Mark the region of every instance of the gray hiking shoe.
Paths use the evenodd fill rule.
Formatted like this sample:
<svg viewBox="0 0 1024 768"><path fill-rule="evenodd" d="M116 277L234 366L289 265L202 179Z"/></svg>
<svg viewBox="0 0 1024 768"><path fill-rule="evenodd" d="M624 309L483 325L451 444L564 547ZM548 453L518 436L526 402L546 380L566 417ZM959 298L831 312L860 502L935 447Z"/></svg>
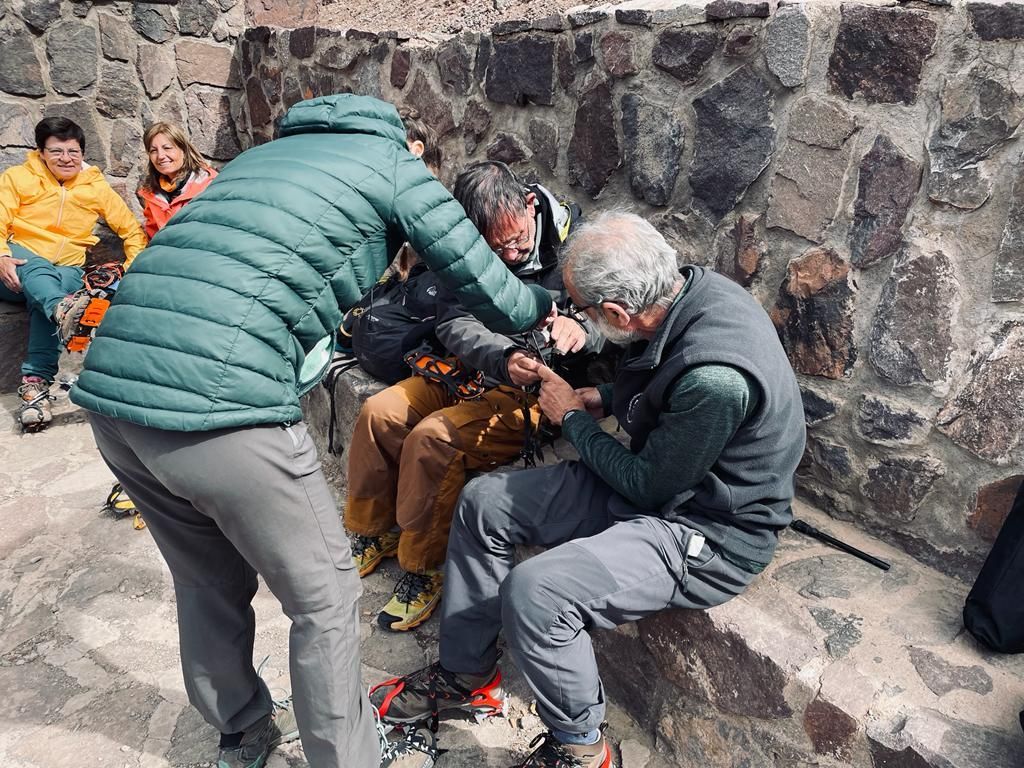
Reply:
<svg viewBox="0 0 1024 768"><path fill-rule="evenodd" d="M425 728L420 728L404 735L400 740L393 742L387 742L386 748L382 743L382 752L380 768L433 768L440 752L437 748L435 738L432 732Z"/></svg>
<svg viewBox="0 0 1024 768"><path fill-rule="evenodd" d="M240 746L232 748L221 748L218 757L217 768L262 768L270 751L281 744L293 741L299 737L299 734L290 698L274 702L273 713L255 724L245 731Z"/></svg>

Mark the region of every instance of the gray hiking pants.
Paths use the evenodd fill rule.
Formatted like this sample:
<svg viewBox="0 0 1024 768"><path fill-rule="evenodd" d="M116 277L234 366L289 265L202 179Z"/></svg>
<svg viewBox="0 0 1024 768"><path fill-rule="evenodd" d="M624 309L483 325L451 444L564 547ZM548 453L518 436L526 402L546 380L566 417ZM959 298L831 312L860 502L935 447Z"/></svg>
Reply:
<svg viewBox="0 0 1024 768"><path fill-rule="evenodd" d="M305 425L261 426L205 432L173 432L144 427L90 413L94 435L103 458L138 506L172 574L176 594L182 668L189 700L212 726L225 733L241 732L271 712L271 694L252 666L256 619L251 605L259 573L290 619L290 667L295 713L307 759L312 768L377 768L379 749L372 711L360 679L358 601L361 589L342 524Z"/></svg>
<svg viewBox="0 0 1024 768"><path fill-rule="evenodd" d="M707 545L694 557L686 558L686 543L692 529L650 515L629 504L580 462L567 462L531 470L489 474L471 481L463 491L455 513L449 543L440 637L440 661L445 668L456 673L484 673L497 662L496 637L502 628L510 654L536 695L539 715L547 727L580 735L599 727L605 716L605 698L588 630L612 628L671 607L705 609L724 602L743 591L754 576L724 560ZM515 545L545 545L548 550L515 566Z"/></svg>

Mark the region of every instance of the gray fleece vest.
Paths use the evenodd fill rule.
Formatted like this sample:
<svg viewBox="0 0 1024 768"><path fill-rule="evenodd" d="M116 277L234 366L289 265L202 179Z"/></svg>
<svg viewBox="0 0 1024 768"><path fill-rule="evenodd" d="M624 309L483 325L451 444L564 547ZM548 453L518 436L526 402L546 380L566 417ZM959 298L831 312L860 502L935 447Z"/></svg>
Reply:
<svg viewBox="0 0 1024 768"><path fill-rule="evenodd" d="M686 293L672 308L653 341L633 346L614 384L613 412L630 437L632 451L640 451L656 425L676 381L687 369L700 364L724 364L740 369L757 381L761 397L755 412L744 422L701 482L667 502L660 514L696 528L724 552L766 566L776 548L778 531L790 524L795 471L804 451L805 425L801 399L795 376L769 317L752 296L725 277L699 267L687 266L680 271L691 280Z"/></svg>

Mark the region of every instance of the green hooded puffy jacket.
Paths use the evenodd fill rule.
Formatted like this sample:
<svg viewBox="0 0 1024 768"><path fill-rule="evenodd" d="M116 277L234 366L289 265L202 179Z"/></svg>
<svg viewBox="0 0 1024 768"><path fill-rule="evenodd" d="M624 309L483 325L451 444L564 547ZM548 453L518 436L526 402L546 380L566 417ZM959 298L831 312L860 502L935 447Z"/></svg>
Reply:
<svg viewBox="0 0 1024 768"><path fill-rule="evenodd" d="M281 138L244 152L226 166L202 194L179 212L138 257L125 277L88 353L71 400L90 411L152 427L181 431L197 431L300 420L299 396L323 374L318 355L329 351L343 314L381 275L400 244L407 240L467 308L497 332L518 332L535 325L551 306L550 296L539 286L525 286L504 267L448 192L406 148L404 127L393 105L365 96L337 95L301 102L288 111L280 125Z"/></svg>

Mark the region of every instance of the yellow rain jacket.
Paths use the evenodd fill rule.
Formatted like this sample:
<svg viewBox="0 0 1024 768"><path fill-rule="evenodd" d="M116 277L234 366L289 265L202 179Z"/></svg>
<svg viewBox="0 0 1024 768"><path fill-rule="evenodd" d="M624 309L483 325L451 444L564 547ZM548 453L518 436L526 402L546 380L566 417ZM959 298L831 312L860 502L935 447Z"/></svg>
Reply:
<svg viewBox="0 0 1024 768"><path fill-rule="evenodd" d="M127 267L148 242L138 222L122 199L111 187L98 168L83 163L83 171L63 185L51 174L37 150L31 150L24 164L12 167L0 174L0 256L11 256L7 241L11 240L59 266L82 266L85 262L85 250L99 242L92 232L100 217L123 241Z"/></svg>

